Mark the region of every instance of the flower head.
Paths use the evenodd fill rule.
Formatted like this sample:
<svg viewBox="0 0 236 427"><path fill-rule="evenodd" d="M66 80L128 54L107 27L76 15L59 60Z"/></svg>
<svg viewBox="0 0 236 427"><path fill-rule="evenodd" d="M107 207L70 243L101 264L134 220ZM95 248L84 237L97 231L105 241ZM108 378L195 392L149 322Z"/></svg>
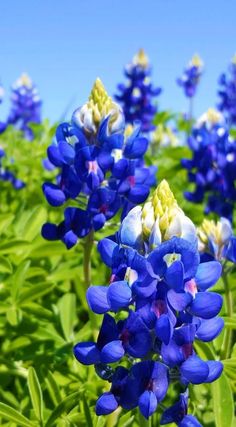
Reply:
<svg viewBox="0 0 236 427"><path fill-rule="evenodd" d="M177 79L177 82L179 86L183 87L185 95L190 98L194 96L202 74L203 70L203 63L201 59L198 55L194 55L185 69L181 77Z"/></svg>

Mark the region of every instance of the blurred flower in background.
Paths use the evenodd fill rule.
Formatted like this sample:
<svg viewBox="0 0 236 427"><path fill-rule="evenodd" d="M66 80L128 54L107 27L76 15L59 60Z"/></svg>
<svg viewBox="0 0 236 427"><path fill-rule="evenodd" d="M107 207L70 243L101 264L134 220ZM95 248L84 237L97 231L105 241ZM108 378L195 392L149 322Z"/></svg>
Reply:
<svg viewBox="0 0 236 427"><path fill-rule="evenodd" d="M192 57L192 58L187 66L184 70L184 71L181 77L177 79L177 82L179 86L183 88L186 97L191 98L195 95L198 86L202 75L203 69L203 63L200 57L196 54Z"/></svg>
<svg viewBox="0 0 236 427"><path fill-rule="evenodd" d="M218 103L218 107L224 114L226 118L230 125L236 125L236 53L233 58L229 67L229 72L221 74L219 81L220 89L218 90L218 94L220 98L220 102Z"/></svg>
<svg viewBox="0 0 236 427"><path fill-rule="evenodd" d="M41 123L41 110L42 102L39 96L37 88L28 75L24 73L12 86L11 105L11 109L6 123L14 125L19 129L23 131L26 138L30 140L33 138L33 133L29 125L31 123Z"/></svg>
<svg viewBox="0 0 236 427"><path fill-rule="evenodd" d="M154 129L152 122L154 116L157 111L157 107L153 101L161 92L161 88L153 87L150 76L151 76L151 69L148 57L142 48L133 58L132 62L126 66L124 72L127 79L127 83L118 85L117 88L119 93L115 95L115 98L122 106L126 122L132 124L138 119L141 123L141 132L148 132Z"/></svg>

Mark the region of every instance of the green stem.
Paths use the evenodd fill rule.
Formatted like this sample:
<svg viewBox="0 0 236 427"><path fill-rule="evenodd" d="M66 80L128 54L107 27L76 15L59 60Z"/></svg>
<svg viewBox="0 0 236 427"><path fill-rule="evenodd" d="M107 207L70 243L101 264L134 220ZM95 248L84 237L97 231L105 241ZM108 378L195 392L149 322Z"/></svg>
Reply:
<svg viewBox="0 0 236 427"><path fill-rule="evenodd" d="M91 285L91 255L93 246L94 238L94 232L92 229L89 234L87 236L84 243L84 255L83 264L84 278L84 282L86 289Z"/></svg>
<svg viewBox="0 0 236 427"><path fill-rule="evenodd" d="M228 280L228 277L224 269L223 272L222 279L224 284L225 296L226 314L228 317L232 317L234 312L233 307L233 299L230 287ZM232 330L230 329L225 329L225 331L223 343L222 348L221 357L223 360L229 358L231 352L232 338Z"/></svg>
<svg viewBox="0 0 236 427"><path fill-rule="evenodd" d="M91 284L92 277L91 279L91 257L94 241L94 230L91 230L89 234L87 236L84 243L84 252L83 265L84 279L85 293ZM97 335L97 327L95 314L90 310L89 311L89 316L94 337L95 339Z"/></svg>
<svg viewBox="0 0 236 427"><path fill-rule="evenodd" d="M139 427L151 427L151 418L148 419L148 420L144 417L143 416L140 412L139 415Z"/></svg>

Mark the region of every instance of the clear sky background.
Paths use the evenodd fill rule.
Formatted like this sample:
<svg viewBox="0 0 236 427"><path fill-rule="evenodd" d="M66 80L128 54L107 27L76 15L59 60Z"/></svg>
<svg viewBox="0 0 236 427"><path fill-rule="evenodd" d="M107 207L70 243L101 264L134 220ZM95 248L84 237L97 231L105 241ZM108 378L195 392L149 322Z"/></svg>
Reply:
<svg viewBox="0 0 236 427"><path fill-rule="evenodd" d="M210 106L215 105L216 101L217 80L220 73L227 68L230 59L236 51L236 0L40 0L0 0L0 77L6 91L7 100L10 86L23 71L27 71L38 86L43 102L43 115L53 120L60 119L69 104L70 106L67 116L78 106L86 101L94 80L98 76L102 79L109 93L114 94L117 82L123 81L123 65L130 61L134 53L141 47L145 49L153 66L153 82L158 86L163 87L163 93L159 98L160 109L170 108L176 111L183 111L187 109L187 102L181 90L175 83L177 76L181 74L183 68L195 52L199 53L205 63L205 72L195 102L195 114L199 115ZM6 100L0 107L0 117L3 118L7 111L8 105Z"/></svg>

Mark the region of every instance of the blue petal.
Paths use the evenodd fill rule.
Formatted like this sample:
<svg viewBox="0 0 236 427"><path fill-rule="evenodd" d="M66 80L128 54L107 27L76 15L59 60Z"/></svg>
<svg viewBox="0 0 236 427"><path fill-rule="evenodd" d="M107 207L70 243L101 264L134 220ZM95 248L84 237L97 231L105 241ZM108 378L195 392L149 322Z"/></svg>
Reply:
<svg viewBox="0 0 236 427"><path fill-rule="evenodd" d="M123 357L125 352L122 343L122 341L118 340L117 340L109 343L104 346L101 352L101 362L104 363L113 363L118 361Z"/></svg>
<svg viewBox="0 0 236 427"><path fill-rule="evenodd" d="M155 394L156 397L158 402L162 401L164 398L167 392L168 388L168 371L167 367L163 364L159 362L154 362L154 365L151 377L152 377L152 389Z"/></svg>
<svg viewBox="0 0 236 427"><path fill-rule="evenodd" d="M100 416L101 415L106 415L111 413L117 409L118 405L118 404L114 396L111 392L106 392L108 393L105 393L97 400L96 405L95 412L96 410L96 415Z"/></svg>
<svg viewBox="0 0 236 427"><path fill-rule="evenodd" d="M91 310L98 314L102 314L106 312L110 309L110 305L108 302L107 297L108 287L104 286L90 286L87 291L86 297L87 299L88 304Z"/></svg>
<svg viewBox="0 0 236 427"><path fill-rule="evenodd" d="M78 241L78 237L72 230L68 230L70 231L66 232L62 238L62 240L65 244L67 248L68 249L72 248L77 242Z"/></svg>
<svg viewBox="0 0 236 427"><path fill-rule="evenodd" d="M202 317L204 319L210 319L216 316L220 311L222 307L223 300L221 296L219 294L211 292L198 292L195 297L190 306L190 312L196 316Z"/></svg>
<svg viewBox="0 0 236 427"><path fill-rule="evenodd" d="M150 192L149 187L143 184L141 185L136 185L130 189L128 196L129 201L135 204L143 203L147 198Z"/></svg>
<svg viewBox="0 0 236 427"><path fill-rule="evenodd" d="M139 401L139 408L143 416L147 419L154 413L157 407L157 400L155 394L151 391L147 391L147 390L140 396Z"/></svg>
<svg viewBox="0 0 236 427"><path fill-rule="evenodd" d="M195 276L195 280L198 287L201 291L204 291L212 286L217 282L221 275L222 271L222 267L220 263L216 261L212 261L208 262L199 264L197 272Z"/></svg>
<svg viewBox="0 0 236 427"><path fill-rule="evenodd" d="M50 183L44 183L43 186L43 191L46 198L49 204L53 206L60 206L65 202L66 198L64 193L57 185Z"/></svg>
<svg viewBox="0 0 236 427"><path fill-rule="evenodd" d="M215 318L205 320L201 320L200 326L198 328L196 334L197 338L205 342L211 341L217 337L220 333L224 327L224 323L223 319L219 317L215 317Z"/></svg>
<svg viewBox="0 0 236 427"><path fill-rule="evenodd" d="M97 246L97 249L101 256L102 260L108 267L112 267L112 261L113 251L118 247L117 243L108 238L103 238L105 239L100 240Z"/></svg>
<svg viewBox="0 0 236 427"><path fill-rule="evenodd" d="M208 361L206 362L207 364L209 369L209 373L207 378L205 381L205 382L210 383L214 381L219 378L223 370L223 364L219 361Z"/></svg>
<svg viewBox="0 0 236 427"><path fill-rule="evenodd" d="M163 359L163 362L167 364L170 367L178 366L179 365L184 361L184 356L181 347L180 347L173 341L171 341L168 345L162 344L161 349L161 355Z"/></svg>
<svg viewBox="0 0 236 427"><path fill-rule="evenodd" d="M179 292L183 290L183 289L184 267L181 261L176 261L171 264L171 265L167 270L165 276L165 278L167 282L167 284L177 292Z"/></svg>
<svg viewBox="0 0 236 427"><path fill-rule="evenodd" d="M107 296L107 300L109 304L112 311L119 311L119 310L128 306L130 302L132 294L131 290L127 282L125 281L116 281L118 282L114 282L108 287Z"/></svg>
<svg viewBox="0 0 236 427"><path fill-rule="evenodd" d="M131 159L142 157L146 151L148 147L148 141L146 138L142 137L137 138L133 138L131 134L131 137L127 139L125 146L124 153L125 156Z"/></svg>
<svg viewBox="0 0 236 427"><path fill-rule="evenodd" d="M157 336L164 344L168 345L173 333L173 327L172 323L171 323L168 315L166 314L162 314L159 319L157 319L155 330Z"/></svg>
<svg viewBox="0 0 236 427"><path fill-rule="evenodd" d="M61 167L63 164L62 158L57 145L50 145L47 150L48 158L51 163L57 167Z"/></svg>
<svg viewBox="0 0 236 427"><path fill-rule="evenodd" d="M69 164L73 162L75 155L75 151L73 147L68 143L63 141L61 141L58 143L58 147L61 155L64 161Z"/></svg>
<svg viewBox="0 0 236 427"><path fill-rule="evenodd" d="M168 291L167 297L170 304L175 310L180 311L184 310L191 302L192 300L192 296L188 293L177 293L172 289Z"/></svg>
<svg viewBox="0 0 236 427"><path fill-rule="evenodd" d="M186 415L183 419L178 425L178 427L203 427L195 417L191 415Z"/></svg>
<svg viewBox="0 0 236 427"><path fill-rule="evenodd" d="M60 238L59 236L58 229L57 225L50 223L45 223L42 227L41 233L43 237L44 238L50 241L54 241L59 239Z"/></svg>
<svg viewBox="0 0 236 427"><path fill-rule="evenodd" d="M96 344L92 342L83 342L75 345L73 351L76 358L79 362L85 365L87 365L96 364L100 362L100 352L97 348Z"/></svg>
<svg viewBox="0 0 236 427"><path fill-rule="evenodd" d="M198 357L194 355L188 358L181 366L180 370L184 380L186 380L191 383L194 384L200 384L204 382L207 378L209 374L209 368L206 362L202 360Z"/></svg>

